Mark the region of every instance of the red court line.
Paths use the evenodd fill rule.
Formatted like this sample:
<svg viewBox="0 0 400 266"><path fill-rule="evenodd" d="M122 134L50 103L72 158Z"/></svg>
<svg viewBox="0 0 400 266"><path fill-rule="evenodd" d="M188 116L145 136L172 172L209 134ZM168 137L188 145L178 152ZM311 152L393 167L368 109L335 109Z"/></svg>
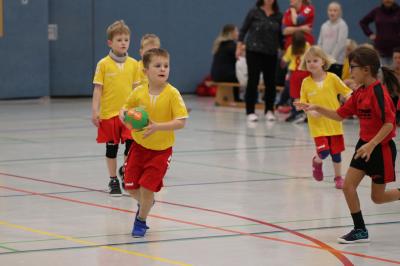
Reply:
<svg viewBox="0 0 400 266"><path fill-rule="evenodd" d="M154 217L161 219L173 221L181 223L193 225L223 231L245 235L261 238L303 246L315 248L321 248L327 250L333 254L330 250L341 253L380 261L396 264L400 265L400 261L393 260L357 253L337 250L327 245L329 248L318 247L297 242L292 241L288 241L277 238L267 237L256 235L249 233L242 232L215 227L199 224L189 222L181 220L154 215L149 216ZM258 220L246 217L219 211L180 204L162 201L156 201L158 202L178 206L189 208L221 214L239 218L270 226L281 229L281 230L292 233L296 235L301 233L276 225L268 223ZM125 212L133 213L132 211L123 209L116 208L108 206L101 205L93 203L84 202L77 200L71 199L50 195L28 191L19 190L10 188L10 190L18 191L30 194L59 199L83 204ZM85 187L72 185L58 182L50 181L42 179L27 177L5 173L0 172L0 175L2 175L24 179L40 182L54 184L62 186L69 187L84 189L97 192L106 193L103 191ZM310 236L305 235L306 239ZM6 187L2 187L6 189Z"/></svg>
<svg viewBox="0 0 400 266"><path fill-rule="evenodd" d="M312 248L317 249L325 250L333 253L333 252L352 255L365 258L387 262L400 265L400 262L392 260L376 257L350 252L340 251L330 247L328 248L292 241L280 239L278 238L259 235L228 229L196 223L177 219L165 217L158 215L149 215L152 217L175 222L206 228L232 233L253 237L263 239L271 240L293 245ZM77 203L85 205L118 211L129 213L134 213L133 211L94 203L86 202L78 200L57 196L51 195L14 188L4 186L0 186L0 188L39 196ZM179 204L169 203L165 202L165 203L179 206ZM187 206L190 208L196 209L196 207ZM344 264L347 265L354 265L349 261L350 264ZM257 222L257 220L253 219L252 220Z"/></svg>

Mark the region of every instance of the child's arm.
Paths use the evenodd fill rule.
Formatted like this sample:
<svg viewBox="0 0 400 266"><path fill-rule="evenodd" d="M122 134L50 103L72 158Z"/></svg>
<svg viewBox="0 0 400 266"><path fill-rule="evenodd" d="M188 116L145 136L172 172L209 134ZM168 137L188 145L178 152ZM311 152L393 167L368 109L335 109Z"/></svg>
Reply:
<svg viewBox="0 0 400 266"><path fill-rule="evenodd" d="M99 116L100 102L102 91L103 86L99 84L95 84L94 91L93 89L92 108L92 123L97 127L99 127Z"/></svg>
<svg viewBox="0 0 400 266"><path fill-rule="evenodd" d="M321 114L322 115L327 117L333 120L340 121L344 120L343 119L342 117L337 114L336 110L327 109L327 108L320 106L307 103L295 102L294 103L295 107L299 110L303 110L307 112L310 111L315 111Z"/></svg>
<svg viewBox="0 0 400 266"><path fill-rule="evenodd" d="M151 121L149 125L146 128L145 126L145 131L143 135L143 138L147 138L149 136L153 134L157 131L168 131L180 129L184 127L186 123L186 118L182 118L184 119L175 119L171 121L167 122L159 123L155 123Z"/></svg>
<svg viewBox="0 0 400 266"><path fill-rule="evenodd" d="M355 155L354 158L356 159L360 157L366 160L367 162L370 158L370 156L375 147L384 140L387 135L393 130L393 124L391 123L385 123L374 137L370 141L363 145L357 150Z"/></svg>

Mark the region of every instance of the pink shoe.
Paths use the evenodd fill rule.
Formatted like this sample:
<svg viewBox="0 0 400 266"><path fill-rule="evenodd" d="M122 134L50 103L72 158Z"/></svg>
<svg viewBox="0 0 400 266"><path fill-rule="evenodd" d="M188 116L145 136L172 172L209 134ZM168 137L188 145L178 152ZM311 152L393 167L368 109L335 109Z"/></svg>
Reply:
<svg viewBox="0 0 400 266"><path fill-rule="evenodd" d="M344 180L341 176L337 176L334 178L335 186L337 189L341 189L343 188Z"/></svg>
<svg viewBox="0 0 400 266"><path fill-rule="evenodd" d="M324 177L323 174L322 167L322 163L316 163L315 160L316 157L314 155L312 162L313 172L313 176L316 181L322 181Z"/></svg>

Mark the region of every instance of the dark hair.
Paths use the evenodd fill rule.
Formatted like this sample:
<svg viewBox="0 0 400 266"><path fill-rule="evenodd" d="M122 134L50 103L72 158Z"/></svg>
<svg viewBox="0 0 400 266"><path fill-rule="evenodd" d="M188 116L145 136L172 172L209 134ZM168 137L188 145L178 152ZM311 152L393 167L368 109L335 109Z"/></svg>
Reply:
<svg viewBox="0 0 400 266"><path fill-rule="evenodd" d="M392 52L394 53L397 52L395 53L400 53L400 47L395 47Z"/></svg>
<svg viewBox="0 0 400 266"><path fill-rule="evenodd" d="M228 24L224 25L224 26L221 33L224 36L226 36L233 32L236 28L237 27L233 24Z"/></svg>
<svg viewBox="0 0 400 266"><path fill-rule="evenodd" d="M362 67L369 67L371 74L374 78L377 78L380 67L383 75L383 79L382 81L386 86L388 90L391 95L396 94L396 95L400 94L400 85L398 80L395 75L394 71L387 67L381 65L378 52L371 48L361 46L357 48L349 54L349 63L354 62Z"/></svg>
<svg viewBox="0 0 400 266"><path fill-rule="evenodd" d="M306 41L305 36L303 31L295 31L292 36L292 54L298 56L298 55L302 55L305 53L306 45Z"/></svg>
<svg viewBox="0 0 400 266"><path fill-rule="evenodd" d="M274 13L278 13L280 11L279 6L277 0L274 0L274 2L272 6L272 8L274 12ZM259 7L260 7L264 5L264 0L257 0L256 2L256 6Z"/></svg>
<svg viewBox="0 0 400 266"><path fill-rule="evenodd" d="M144 68L148 68L151 61L152 57L157 56L167 58L169 58L169 54L165 49L159 48L154 48L145 52L143 56L143 64Z"/></svg>

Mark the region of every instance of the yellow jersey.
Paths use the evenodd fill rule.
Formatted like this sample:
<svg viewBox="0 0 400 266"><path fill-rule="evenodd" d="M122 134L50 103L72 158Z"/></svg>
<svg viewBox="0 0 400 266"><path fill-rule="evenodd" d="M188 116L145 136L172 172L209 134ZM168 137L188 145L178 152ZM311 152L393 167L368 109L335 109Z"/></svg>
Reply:
<svg viewBox="0 0 400 266"><path fill-rule="evenodd" d="M333 73L327 72L325 79L321 82L315 82L310 75L302 81L300 102L305 103L317 104L318 105L333 110L337 110L340 106L338 95L349 96L352 92L352 90L346 86L340 78ZM343 133L342 123L322 116L314 117L313 115L307 114L310 132L312 137L342 135Z"/></svg>
<svg viewBox="0 0 400 266"><path fill-rule="evenodd" d="M148 79L145 73L144 72L144 67L143 62L141 59L138 63L139 67L139 80L138 85L143 85L147 83L148 81Z"/></svg>
<svg viewBox="0 0 400 266"><path fill-rule="evenodd" d="M147 111L150 120L156 123L168 122L177 119L183 119L188 118L188 113L184 102L178 90L170 84L167 84L159 95L150 95L148 85L146 84L135 88L128 98L124 107L126 109L130 109L138 106L142 107ZM158 131L144 139L143 136L144 131L132 131L132 135L135 142L148 149L155 150L164 150L170 147L172 147L175 141L174 130L170 130L168 131Z"/></svg>
<svg viewBox="0 0 400 266"><path fill-rule="evenodd" d="M299 70L299 68L304 57L304 54L299 56L300 55L293 55L292 52L292 45L290 45L286 50L284 55L282 58L283 61L289 64L288 66L288 70L292 71ZM310 46L309 43L306 42L305 52L306 51L308 50Z"/></svg>
<svg viewBox="0 0 400 266"><path fill-rule="evenodd" d="M110 56L106 56L98 62L93 80L93 84L97 84L103 86L100 102L100 110L99 119L108 119L118 115L120 110L126 101L133 88L133 84L139 80L139 69L138 62L129 56L124 63L119 63L113 60Z"/></svg>

